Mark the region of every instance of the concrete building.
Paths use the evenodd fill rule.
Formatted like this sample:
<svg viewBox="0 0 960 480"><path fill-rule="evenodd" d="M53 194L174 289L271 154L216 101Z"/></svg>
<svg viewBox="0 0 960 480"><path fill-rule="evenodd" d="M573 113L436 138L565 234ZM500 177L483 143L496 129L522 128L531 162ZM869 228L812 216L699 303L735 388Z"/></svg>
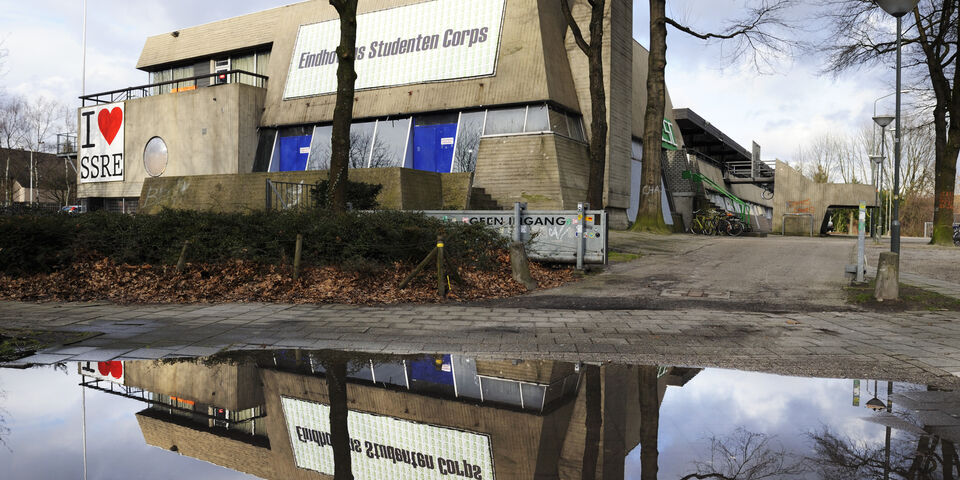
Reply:
<svg viewBox="0 0 960 480"><path fill-rule="evenodd" d="M76 177L74 172L65 161L52 154L43 152L32 152L27 150L0 148L0 205L21 204L31 204L50 206L63 206L65 202L74 198Z"/></svg>
<svg viewBox="0 0 960 480"><path fill-rule="evenodd" d="M434 189L427 208L479 206L508 207L519 200L536 209L573 209L584 199L587 183L587 144L592 113L589 99L587 59L574 42L557 2L545 0L371 0L359 4L357 90L352 131L351 176L364 181L363 168L411 169L418 180L385 189ZM145 197L151 187L160 207L179 204L237 210L264 194L263 180L245 183L239 177L259 171L295 182L300 178L322 178L329 162L330 128L333 113L336 63L331 56L338 42L336 12L325 0L313 0L149 37L136 67L148 73L148 85L86 96L80 112L80 197L92 207ZM632 39L633 1L612 0L605 7L603 59L607 92L608 150L604 194L612 225L624 226L637 196L648 53ZM674 120L668 98L665 141L682 148L683 136L671 126ZM574 1L573 15L586 26L590 15L585 1ZM464 172L468 181L447 182L446 176ZM184 184L180 178L221 174L215 181L194 178ZM439 191L441 185L453 183L463 192ZM399 183L401 174L390 174L379 180Z"/></svg>
<svg viewBox="0 0 960 480"><path fill-rule="evenodd" d="M324 366L331 358L349 359L347 386L350 438L361 443L360 450L354 449L354 473L359 478L403 479L408 478L446 478L440 459L455 459L464 472L478 466L468 478L526 479L533 478L580 479L588 449L594 451L597 478L622 480L625 456L638 445L641 416L637 367L610 365L592 368L589 374L575 364L542 360L491 361L455 355L396 357L373 357L335 352L280 351L234 361L187 360L179 361L122 361L122 375L111 376L81 367L85 387L113 392L147 402L150 406L136 415L146 444L268 479L291 478L331 479L332 467L329 439L329 398ZM657 382L661 401L668 385L681 386L696 375L699 369L667 368ZM435 458L435 468L417 467L376 454L392 455L397 448ZM584 380L587 375L596 375L597 382Z"/></svg>

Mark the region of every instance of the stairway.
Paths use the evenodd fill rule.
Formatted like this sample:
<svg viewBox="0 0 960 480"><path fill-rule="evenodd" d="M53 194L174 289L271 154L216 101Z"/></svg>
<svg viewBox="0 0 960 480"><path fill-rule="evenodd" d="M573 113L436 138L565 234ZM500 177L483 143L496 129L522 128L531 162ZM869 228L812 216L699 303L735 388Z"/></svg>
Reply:
<svg viewBox="0 0 960 480"><path fill-rule="evenodd" d="M487 193L482 187L472 187L471 190L467 208L470 210L503 210L503 209L494 198Z"/></svg>

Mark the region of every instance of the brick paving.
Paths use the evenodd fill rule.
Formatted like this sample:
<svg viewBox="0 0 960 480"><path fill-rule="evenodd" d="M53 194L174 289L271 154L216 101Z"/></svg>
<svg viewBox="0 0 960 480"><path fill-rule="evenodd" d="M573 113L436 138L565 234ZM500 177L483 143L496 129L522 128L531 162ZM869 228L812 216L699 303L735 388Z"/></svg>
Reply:
<svg viewBox="0 0 960 480"><path fill-rule="evenodd" d="M772 313L743 312L626 310L597 311L470 307L455 304L424 306L382 306L239 304L205 305L133 305L0 302L0 327L99 332L103 334L68 346L55 346L17 363L44 363L79 360L142 359L208 355L227 349L331 349L400 354L460 352L481 357L512 358L546 358L568 361L612 362L732 368L798 375L861 378L868 377L960 387L960 315L955 312L919 312L892 314L861 312Z"/></svg>

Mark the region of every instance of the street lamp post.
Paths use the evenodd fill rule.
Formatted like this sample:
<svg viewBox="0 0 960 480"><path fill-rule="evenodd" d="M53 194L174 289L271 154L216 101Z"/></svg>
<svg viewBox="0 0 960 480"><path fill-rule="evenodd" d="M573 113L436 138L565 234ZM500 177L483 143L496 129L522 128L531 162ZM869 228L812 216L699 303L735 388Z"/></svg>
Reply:
<svg viewBox="0 0 960 480"><path fill-rule="evenodd" d="M882 177L883 170L882 162L885 158L885 138L886 140L885 131L886 127L894 120L894 117L890 115L877 115L872 118L876 124L881 127L880 159L879 169ZM880 184L882 187L882 178ZM876 197L880 197L878 193Z"/></svg>
<svg viewBox="0 0 960 480"><path fill-rule="evenodd" d="M879 189L881 184L879 180L879 176L881 172L882 164L884 157L883 155L870 155L871 163L873 167L873 181L875 189L875 204L871 218L871 236L875 241L879 241L880 236L877 233L877 229L880 223L879 222L878 214L880 210Z"/></svg>
<svg viewBox="0 0 960 480"><path fill-rule="evenodd" d="M915 8L920 0L875 0L878 5L889 14L895 17L897 21L896 60L896 99L894 157L893 218L891 224L891 252L899 255L900 251L899 193L899 179L901 156L901 99L902 37L902 17Z"/></svg>

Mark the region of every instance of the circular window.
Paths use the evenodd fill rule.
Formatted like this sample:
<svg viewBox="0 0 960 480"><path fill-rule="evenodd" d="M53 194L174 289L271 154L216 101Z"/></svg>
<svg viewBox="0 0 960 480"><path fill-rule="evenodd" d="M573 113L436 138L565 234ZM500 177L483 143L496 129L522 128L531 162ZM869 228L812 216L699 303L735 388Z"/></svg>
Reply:
<svg viewBox="0 0 960 480"><path fill-rule="evenodd" d="M165 142L159 137L153 137L147 143L143 155L145 171L152 177L157 177L163 174L166 168L168 160L168 151Z"/></svg>

